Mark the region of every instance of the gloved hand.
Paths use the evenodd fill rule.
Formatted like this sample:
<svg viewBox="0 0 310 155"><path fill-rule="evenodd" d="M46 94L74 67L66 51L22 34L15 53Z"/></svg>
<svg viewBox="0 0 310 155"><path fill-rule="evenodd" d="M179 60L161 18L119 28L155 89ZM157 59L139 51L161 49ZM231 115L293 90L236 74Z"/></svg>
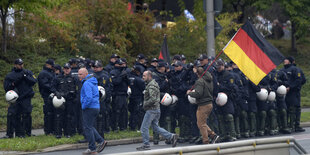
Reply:
<svg viewBox="0 0 310 155"><path fill-rule="evenodd" d="M53 93L52 92L49 96L50 99L51 97L51 99L56 95Z"/></svg>
<svg viewBox="0 0 310 155"><path fill-rule="evenodd" d="M128 96L130 96L132 92L130 87L129 86L127 92Z"/></svg>

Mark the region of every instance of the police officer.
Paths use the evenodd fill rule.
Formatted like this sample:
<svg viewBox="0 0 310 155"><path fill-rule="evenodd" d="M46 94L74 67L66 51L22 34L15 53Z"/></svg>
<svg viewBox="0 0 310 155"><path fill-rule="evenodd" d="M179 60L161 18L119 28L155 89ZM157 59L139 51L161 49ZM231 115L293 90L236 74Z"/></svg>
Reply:
<svg viewBox="0 0 310 155"><path fill-rule="evenodd" d="M249 110L248 111L249 123L250 133L250 137L255 137L257 132L257 120L256 122L257 108L256 100L257 96L256 93L260 91L260 87L254 84L253 82L249 81L248 89L249 91L249 97L247 101L248 101L248 106Z"/></svg>
<svg viewBox="0 0 310 155"><path fill-rule="evenodd" d="M185 94L188 89L190 89L189 82L190 76L189 78L188 70L184 69L183 67L183 63L180 61L175 61L174 65L173 63L174 69L168 75L170 85L171 93L172 94L176 95L178 99L176 106L176 110L177 118L180 130L180 136L178 140L178 142L183 143L189 140L190 136L190 114L187 109L190 109L190 104Z"/></svg>
<svg viewBox="0 0 310 155"><path fill-rule="evenodd" d="M129 102L128 107L129 113L130 111L129 124L130 130L135 131L135 130L140 128L143 118L144 114L143 105L143 92L145 88L145 84L141 77L143 68L141 66L135 65L133 66L133 70L128 74L130 86L132 92L129 97Z"/></svg>
<svg viewBox="0 0 310 155"><path fill-rule="evenodd" d="M97 60L94 63L94 75L96 78L98 82L98 86L102 86L105 90L106 95L105 98L101 99L100 100L100 110L99 114L97 118L97 125L96 123L98 133L103 137L104 137L104 132L109 132L110 130L110 120L111 106L110 102L111 98L111 86L112 88L111 79L109 73L103 69L103 66L101 61Z"/></svg>
<svg viewBox="0 0 310 155"><path fill-rule="evenodd" d="M257 119L257 131L258 129L257 135L260 136L264 136L265 134L266 121L267 115L268 105L266 100L260 100L257 96L257 106L258 110ZM258 85L261 89L263 88L270 92L271 89L270 88L271 74L269 74L263 78Z"/></svg>
<svg viewBox="0 0 310 155"><path fill-rule="evenodd" d="M115 63L120 57L116 54L112 54L110 57L109 64L108 64L103 68L109 73L114 69Z"/></svg>
<svg viewBox="0 0 310 155"><path fill-rule="evenodd" d="M220 136L223 142L224 141L233 141L237 138L236 137L234 122L234 118L233 116L235 111L232 99L236 97L237 88L233 75L229 72L225 70L225 68L223 60L217 60L216 62L217 76L216 76L218 83L218 91L221 92L225 93L228 97L227 102L225 105L221 106L217 106L218 108L218 115L220 131L222 136Z"/></svg>
<svg viewBox="0 0 310 155"><path fill-rule="evenodd" d="M287 88L286 103L288 107L289 111L289 126L292 130L293 131L299 132L303 132L306 130L300 127L300 123L301 108L300 101L300 92L302 85L302 75L301 70L296 67L293 63L295 58L291 57L287 57L284 61L284 67L283 71L287 73L288 79Z"/></svg>
<svg viewBox="0 0 310 155"><path fill-rule="evenodd" d="M247 100L249 97L249 92L248 88L249 82L245 75L243 74L235 63L231 62L232 66L232 72L233 72L240 77L240 81L238 83L237 81L238 91L238 95L236 102L237 102L240 109L240 118L239 116L240 122L240 132L242 137L247 138L249 137L249 132L248 117L247 112L248 114L248 104ZM236 130L237 132L237 129Z"/></svg>
<svg viewBox="0 0 310 155"><path fill-rule="evenodd" d="M39 90L42 97L44 101L43 109L44 117L44 131L46 135L53 134L54 132L53 124L54 114L54 107L51 101L52 101L50 97L49 96L53 93L55 93L54 81L56 77L53 71L54 61L53 59L48 59L43 67L43 69L40 73L38 77Z"/></svg>
<svg viewBox="0 0 310 155"><path fill-rule="evenodd" d="M128 116L127 98L128 94L127 93L129 85L128 74L126 63L123 59L118 59L115 64L114 68L111 72L111 77L113 86L112 99L112 109L113 113L112 122L112 129L113 131L117 130L118 126L120 130L124 130L127 128Z"/></svg>
<svg viewBox="0 0 310 155"><path fill-rule="evenodd" d="M7 134L2 138L12 138L15 130L15 137L25 137L25 133L27 136L31 136L31 132L32 120L31 114L32 110L31 99L34 95L33 86L37 81L34 75L30 70L24 69L24 64L22 58L17 58L14 63L14 67L10 73L5 77L4 84L4 89L6 92L10 90L14 90L19 96L16 102L9 105L7 116Z"/></svg>
<svg viewBox="0 0 310 155"><path fill-rule="evenodd" d="M278 134L277 123L277 109L276 100L271 99L271 97L276 91L278 87L276 75L276 69L274 69L269 73L270 77L270 81L269 86L270 84L270 90L269 95L267 101L268 109L267 113L267 117L268 119L266 121L267 127L267 131L269 131L269 135L274 135Z"/></svg>
<svg viewBox="0 0 310 155"><path fill-rule="evenodd" d="M55 120L54 118L55 124L54 122L55 128L55 134L56 138L61 138L62 134L62 128L64 131L64 136L68 138L70 138L75 133L74 114L75 107L77 96L76 98L78 86L78 79L71 75L71 67L69 63L65 63L63 67L63 74L58 75L55 81L55 88L56 90L55 95L59 100L62 96L65 100L65 104L58 108L55 108Z"/></svg>
<svg viewBox="0 0 310 155"><path fill-rule="evenodd" d="M150 68L149 66L147 70L150 70L151 72L155 72L156 70L157 65L158 67L158 59L157 58L153 58L151 59L151 63Z"/></svg>
<svg viewBox="0 0 310 155"><path fill-rule="evenodd" d="M142 73L147 69L146 64L146 58L144 54L138 54L137 56L135 65L139 66L143 68L143 72Z"/></svg>
<svg viewBox="0 0 310 155"><path fill-rule="evenodd" d="M57 77L59 75L62 74L62 70L60 65L56 64L55 64L53 68L54 68L54 72Z"/></svg>
<svg viewBox="0 0 310 155"><path fill-rule="evenodd" d="M287 121L287 106L285 100L285 95L277 93L276 98L277 111L278 121L279 131L282 133L286 134L290 134L291 132L292 131L288 128ZM275 76L277 84L277 88L282 85L286 86L288 78L286 74L283 70L276 70Z"/></svg>

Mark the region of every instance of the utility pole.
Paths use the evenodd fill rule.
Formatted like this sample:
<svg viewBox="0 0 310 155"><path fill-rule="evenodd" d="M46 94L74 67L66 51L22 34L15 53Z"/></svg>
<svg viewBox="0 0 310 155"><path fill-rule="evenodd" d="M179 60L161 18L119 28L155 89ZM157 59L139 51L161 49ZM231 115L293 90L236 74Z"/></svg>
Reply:
<svg viewBox="0 0 310 155"><path fill-rule="evenodd" d="M214 25L214 0L206 0L206 7L207 23L207 55L210 56L215 56L215 42Z"/></svg>

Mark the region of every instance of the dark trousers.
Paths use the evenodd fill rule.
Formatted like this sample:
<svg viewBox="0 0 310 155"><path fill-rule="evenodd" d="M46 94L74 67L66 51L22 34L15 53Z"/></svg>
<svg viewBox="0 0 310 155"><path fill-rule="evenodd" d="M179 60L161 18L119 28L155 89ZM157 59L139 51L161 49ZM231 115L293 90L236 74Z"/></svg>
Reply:
<svg viewBox="0 0 310 155"><path fill-rule="evenodd" d="M89 142L88 147L91 151L96 150L96 146L95 142L100 143L104 141L105 140L101 137L97 131L94 126L96 119L99 113L99 109L87 108L88 109L83 109L82 112L83 122L84 134L88 142Z"/></svg>
<svg viewBox="0 0 310 155"><path fill-rule="evenodd" d="M15 104L10 104L9 109L8 107L7 122L7 134L9 137L13 137L13 134L15 130L16 136L25 136L25 134L29 136L31 136L32 122L31 111L32 113L31 97L29 97L17 101Z"/></svg>
<svg viewBox="0 0 310 155"><path fill-rule="evenodd" d="M130 113L129 122L130 129L133 130L140 129L141 124L143 119L144 113L143 109L142 108L143 100L142 102L142 97L138 98L130 98L129 101L128 109Z"/></svg>
<svg viewBox="0 0 310 155"><path fill-rule="evenodd" d="M112 106L113 115L112 118L112 129L116 131L118 126L120 130L124 130L127 129L128 120L128 116L127 99L127 95L115 95L117 96L113 96L112 103L113 101Z"/></svg>
<svg viewBox="0 0 310 155"><path fill-rule="evenodd" d="M54 118L54 115L55 109L50 98L46 97L48 98L43 98L44 102L43 108L44 118L44 130L45 134L53 134L54 132L54 124L53 126L54 120L53 122Z"/></svg>

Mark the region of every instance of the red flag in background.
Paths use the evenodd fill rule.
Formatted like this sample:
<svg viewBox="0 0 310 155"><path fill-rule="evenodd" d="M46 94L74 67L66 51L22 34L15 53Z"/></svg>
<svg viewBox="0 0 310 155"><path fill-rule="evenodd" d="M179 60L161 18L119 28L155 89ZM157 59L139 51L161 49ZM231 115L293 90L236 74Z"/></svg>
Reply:
<svg viewBox="0 0 310 155"><path fill-rule="evenodd" d="M133 11L134 7L133 9L134 4L132 0L129 0L127 5L127 9L132 15L133 13Z"/></svg>
<svg viewBox="0 0 310 155"><path fill-rule="evenodd" d="M163 59L164 61L169 63L170 65L170 54L168 48L166 35L165 34L164 39L161 50L159 54L158 60L159 59Z"/></svg>

